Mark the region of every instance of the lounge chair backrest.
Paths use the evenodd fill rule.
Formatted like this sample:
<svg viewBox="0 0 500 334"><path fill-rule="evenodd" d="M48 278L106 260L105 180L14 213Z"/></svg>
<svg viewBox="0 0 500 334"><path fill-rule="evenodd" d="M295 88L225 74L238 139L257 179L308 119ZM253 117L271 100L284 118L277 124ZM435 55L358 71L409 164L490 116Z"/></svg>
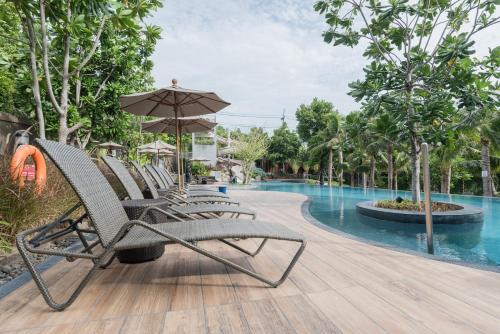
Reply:
<svg viewBox="0 0 500 334"><path fill-rule="evenodd" d="M130 199L134 200L137 199L144 199L144 197L141 190L132 176L125 166L117 159L113 157L109 156L105 156L101 158L117 177L127 193Z"/></svg>
<svg viewBox="0 0 500 334"><path fill-rule="evenodd" d="M174 184L176 184L175 183L174 179L170 173L166 168L158 167L159 170L162 175L164 175L167 180L169 180L169 183Z"/></svg>
<svg viewBox="0 0 500 334"><path fill-rule="evenodd" d="M152 166L156 172L160 177L166 185L170 186L174 186L175 184L172 182L163 174L158 166L154 166L154 165Z"/></svg>
<svg viewBox="0 0 500 334"><path fill-rule="evenodd" d="M154 199L159 198L159 194L155 186L153 181L137 162L133 161L132 164L135 168L138 173L143 179L152 196Z"/></svg>
<svg viewBox="0 0 500 334"><path fill-rule="evenodd" d="M161 188L165 189L169 187L160 177L152 165L145 165L145 168L147 171L153 178L158 185L159 188Z"/></svg>
<svg viewBox="0 0 500 334"><path fill-rule="evenodd" d="M51 159L62 173L74 190L84 206L104 246L108 245L116 235L122 226L129 220L125 211L118 197L105 177L84 151L71 146L52 141L36 139L37 143L42 149Z"/></svg>

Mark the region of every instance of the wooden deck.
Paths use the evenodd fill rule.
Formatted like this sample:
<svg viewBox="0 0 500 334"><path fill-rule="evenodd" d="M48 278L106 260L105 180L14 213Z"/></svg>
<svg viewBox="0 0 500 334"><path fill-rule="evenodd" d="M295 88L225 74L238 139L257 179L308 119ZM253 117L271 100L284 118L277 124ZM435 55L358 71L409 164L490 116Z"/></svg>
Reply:
<svg viewBox="0 0 500 334"><path fill-rule="evenodd" d="M423 258L372 246L330 233L306 222L300 213L300 206L306 198L297 194L247 191L233 191L232 195L258 210L259 219L281 223L306 235L309 241L307 248L287 282L277 289L267 288L253 279L228 269L223 265L176 246L168 246L165 255L157 261L138 265L123 265L117 262L108 269L99 272L72 306L64 312L52 312L44 302L32 281L0 301L0 332L35 333L258 333L500 333L500 274L482 271ZM231 257L240 264L277 277L293 252L295 245L271 241L262 253L253 260L219 243L210 242L203 245L208 248ZM71 263L62 261L44 274L53 285L57 284L57 295L62 295L76 284L89 265L79 261ZM253 245L255 241L243 240L242 244Z"/></svg>

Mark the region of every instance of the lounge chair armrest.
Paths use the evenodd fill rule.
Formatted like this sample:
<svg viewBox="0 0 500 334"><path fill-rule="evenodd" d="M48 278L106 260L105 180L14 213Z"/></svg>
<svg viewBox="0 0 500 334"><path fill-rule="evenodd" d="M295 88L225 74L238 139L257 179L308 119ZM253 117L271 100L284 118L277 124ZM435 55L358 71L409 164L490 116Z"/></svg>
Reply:
<svg viewBox="0 0 500 334"><path fill-rule="evenodd" d="M177 202L173 200L173 199L166 196L160 196L160 198L168 202L173 205L178 205L181 204Z"/></svg>
<svg viewBox="0 0 500 334"><path fill-rule="evenodd" d="M166 216L166 217L174 219L174 220L183 222L184 220L181 218L173 214L159 208L155 206L149 206L144 210L138 219L140 221L144 221L147 216L148 215L153 211L160 213L162 215Z"/></svg>
<svg viewBox="0 0 500 334"><path fill-rule="evenodd" d="M28 236L37 232L44 228L44 226L39 227L27 230L16 235L16 244L22 244L27 251L34 254L40 254L47 255L60 256L68 258L78 258L95 259L99 258L99 255L89 254L78 252L78 253L65 250L38 249L32 246L27 239Z"/></svg>
<svg viewBox="0 0 500 334"><path fill-rule="evenodd" d="M164 198L168 200L172 200L172 198L177 200L185 204L189 204L189 203L186 199L181 196L178 195L174 193L169 193L170 198L166 196L162 196L162 198Z"/></svg>

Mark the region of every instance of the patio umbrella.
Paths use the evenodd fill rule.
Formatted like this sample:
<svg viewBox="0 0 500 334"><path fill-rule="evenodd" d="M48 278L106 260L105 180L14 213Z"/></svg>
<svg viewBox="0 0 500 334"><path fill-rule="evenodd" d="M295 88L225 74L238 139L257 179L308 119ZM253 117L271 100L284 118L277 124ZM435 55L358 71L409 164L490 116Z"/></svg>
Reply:
<svg viewBox="0 0 500 334"><path fill-rule="evenodd" d="M123 149L124 147L125 146L112 142L106 142L97 145L98 147L102 148L111 149L109 150Z"/></svg>
<svg viewBox="0 0 500 334"><path fill-rule="evenodd" d="M111 153L114 157L116 155L116 151L121 152L119 151L125 150L125 147L122 145L118 144L114 142L107 142L99 144L95 147L102 149L106 149L107 150L107 154Z"/></svg>
<svg viewBox="0 0 500 334"><path fill-rule="evenodd" d="M172 151L176 149L175 146L171 145L160 140L156 140L156 141L146 144L142 145L138 147L139 150L144 149L149 149L158 150L163 149L170 150Z"/></svg>
<svg viewBox="0 0 500 334"><path fill-rule="evenodd" d="M154 91L129 95L121 96L120 101L121 108L125 111L140 116L153 116L174 118L176 122L176 138L177 158L178 174L179 180L181 180L180 167L180 129L178 125L178 117L191 117L215 113L231 104L223 100L213 92L201 91L182 88L177 86L177 80L173 78L171 87L158 89ZM179 187L182 187L181 182L179 182Z"/></svg>
<svg viewBox="0 0 500 334"><path fill-rule="evenodd" d="M160 149L147 148L143 149L139 149L138 151L139 153L152 154L156 154L160 156L173 156L174 154L174 152L166 149Z"/></svg>
<svg viewBox="0 0 500 334"><path fill-rule="evenodd" d="M189 133L202 132L210 130L214 128L217 123L201 118L182 118L177 120L170 118L161 118L156 120L143 122L141 123L141 127L143 131L151 132L156 133L165 133L176 134L178 128L180 134L185 133ZM183 162L179 160L180 164L180 174L184 174L183 166ZM182 137L179 138L180 147L182 146L181 139Z"/></svg>
<svg viewBox="0 0 500 334"><path fill-rule="evenodd" d="M190 161L205 162L211 161L210 159L203 157L193 157L195 158L191 158Z"/></svg>
<svg viewBox="0 0 500 334"><path fill-rule="evenodd" d="M184 118L182 119L178 119L177 124L179 125L179 129L180 133L187 133L202 132L210 130L214 128L218 124L202 118ZM165 133L176 134L176 123L175 119L169 118L159 118L161 119L150 121L142 122L141 124L142 130L154 133Z"/></svg>

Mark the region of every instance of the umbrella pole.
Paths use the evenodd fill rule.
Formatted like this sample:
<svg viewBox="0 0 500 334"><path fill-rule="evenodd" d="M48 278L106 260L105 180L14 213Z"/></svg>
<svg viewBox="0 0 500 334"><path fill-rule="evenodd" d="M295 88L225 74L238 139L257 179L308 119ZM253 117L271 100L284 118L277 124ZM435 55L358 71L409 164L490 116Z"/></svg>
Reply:
<svg viewBox="0 0 500 334"><path fill-rule="evenodd" d="M177 108L175 105L174 110L175 115L176 131L176 154L177 162L178 182L178 187L180 191L182 189L182 185L180 160L180 143L179 128L178 117Z"/></svg>
<svg viewBox="0 0 500 334"><path fill-rule="evenodd" d="M183 147L182 138L182 130L180 126L179 127L179 134L180 132L179 138L181 139L179 139L181 150L180 158L181 164L181 170L182 184L183 189L184 187L185 180L184 161Z"/></svg>

